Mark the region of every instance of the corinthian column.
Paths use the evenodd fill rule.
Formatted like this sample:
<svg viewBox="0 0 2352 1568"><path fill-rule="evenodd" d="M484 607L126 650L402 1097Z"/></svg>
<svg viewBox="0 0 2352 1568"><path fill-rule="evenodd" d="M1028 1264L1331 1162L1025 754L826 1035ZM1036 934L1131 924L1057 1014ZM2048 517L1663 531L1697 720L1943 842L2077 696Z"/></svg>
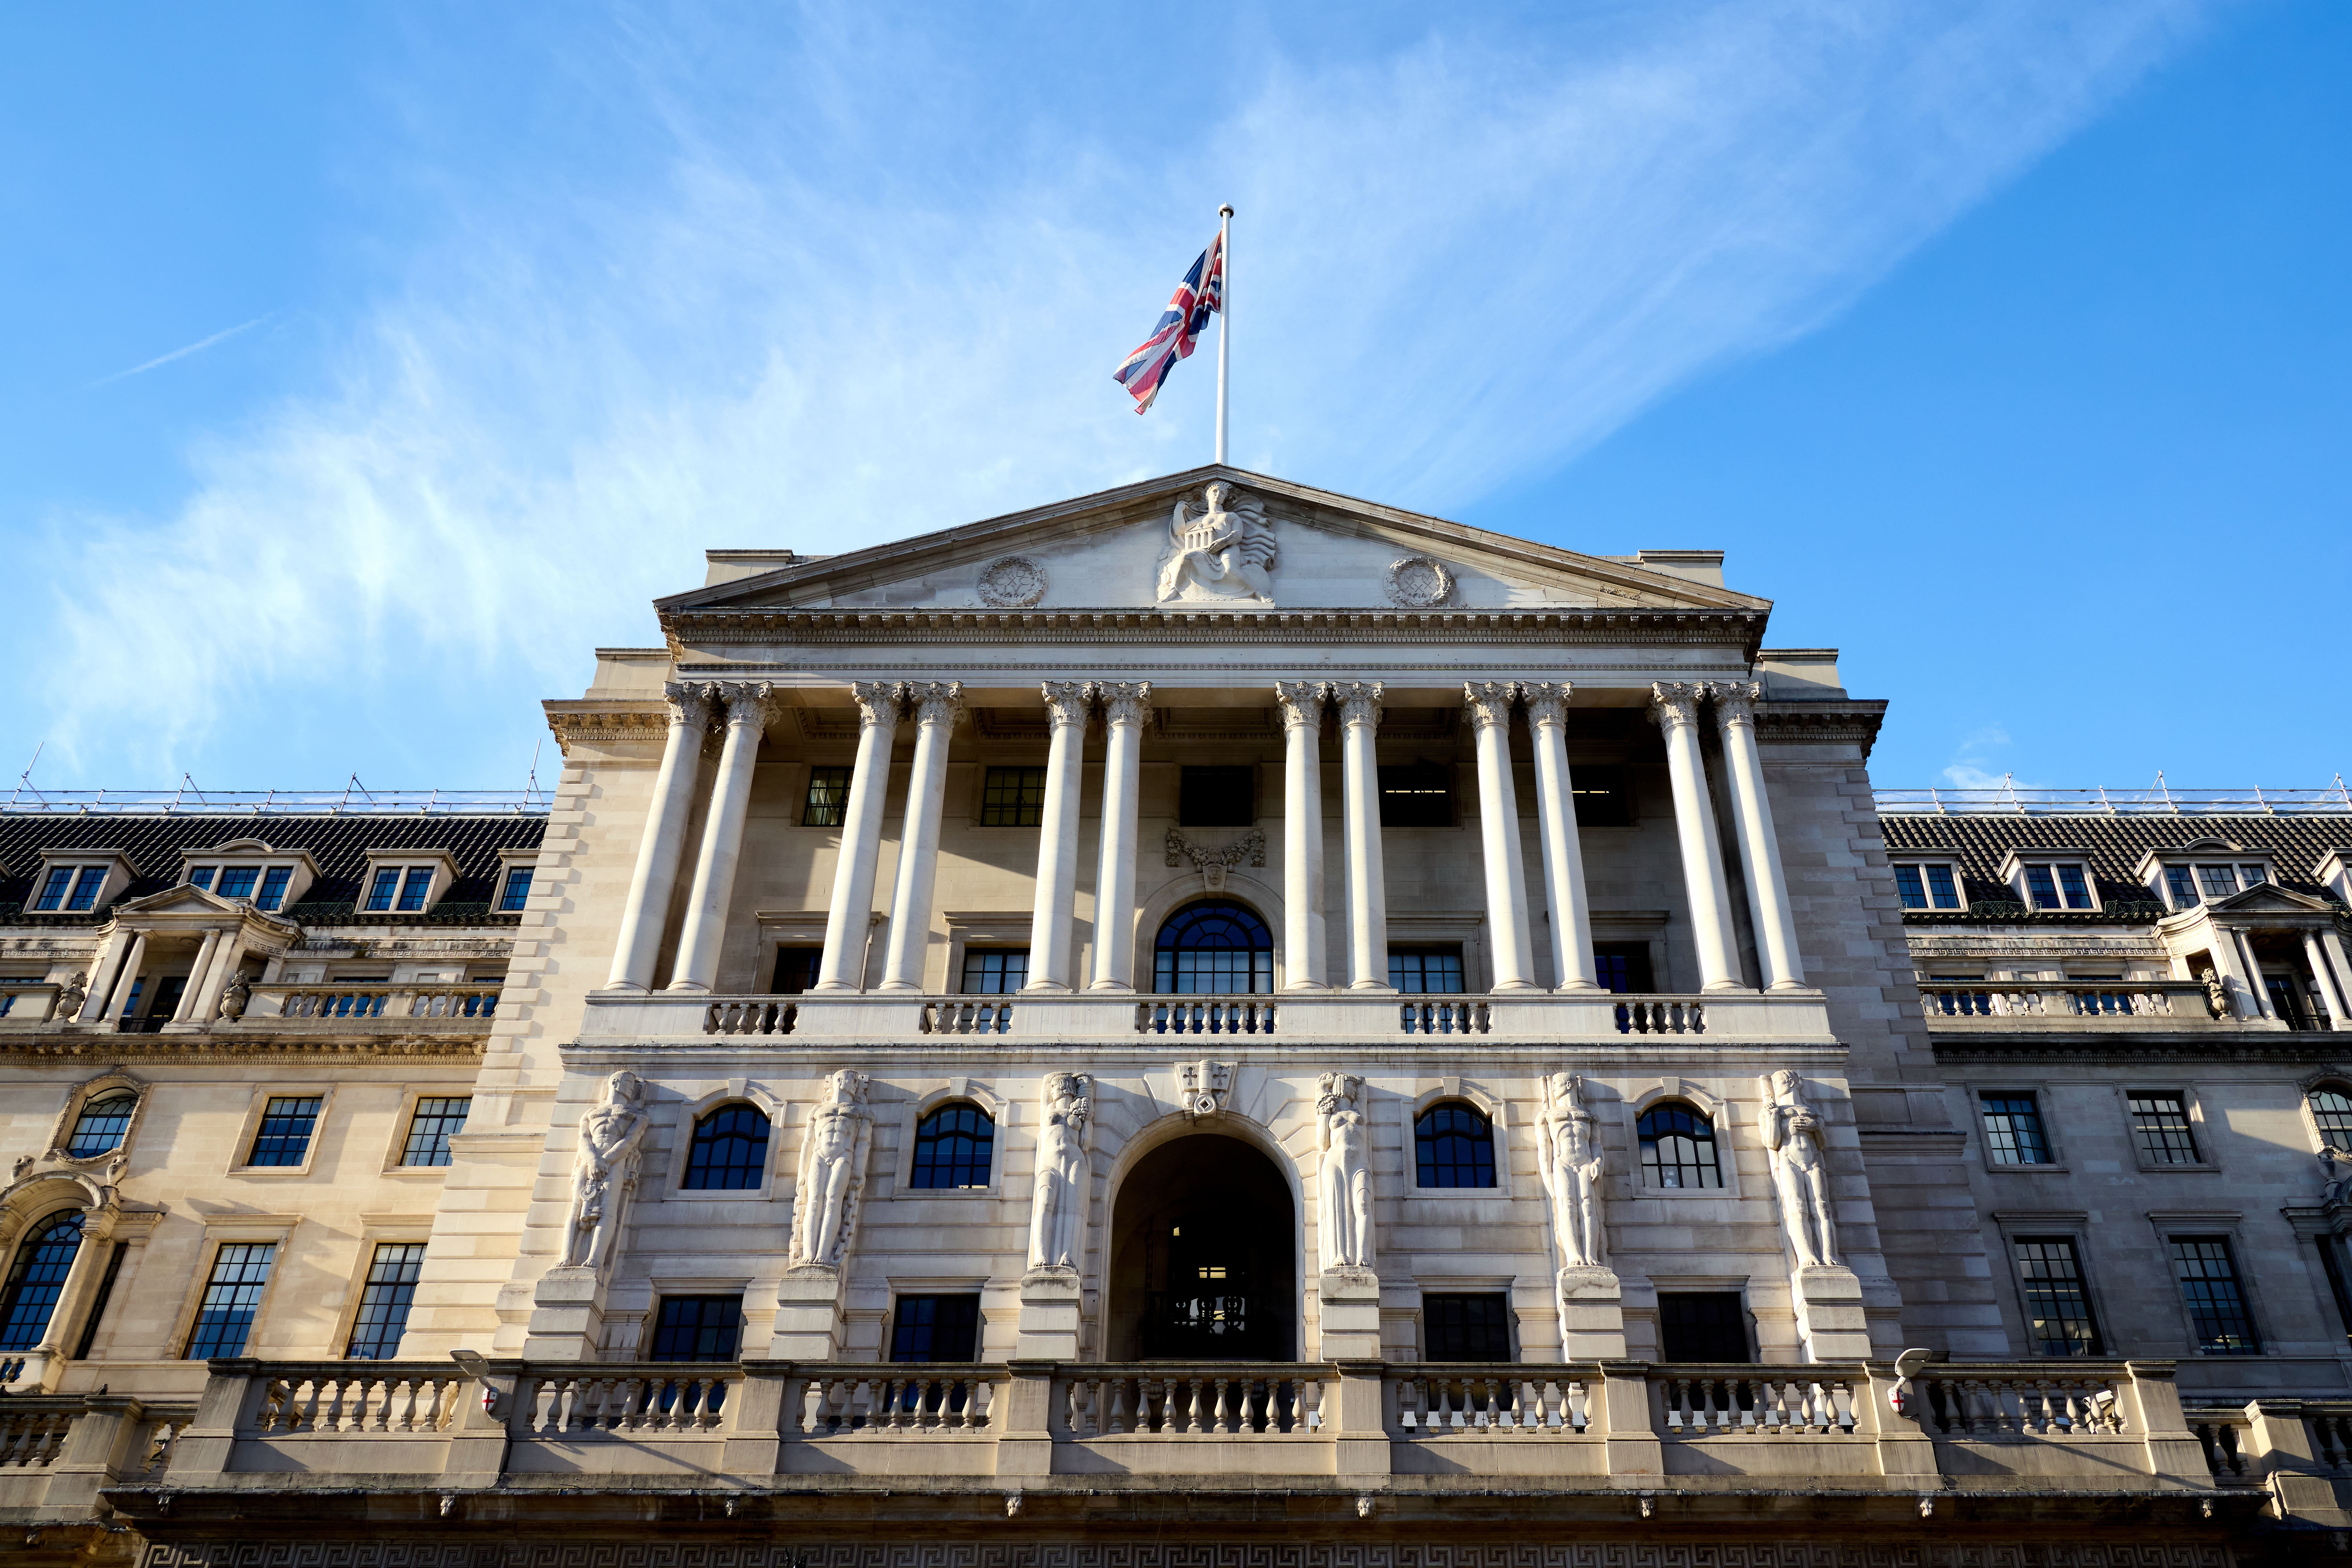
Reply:
<svg viewBox="0 0 2352 1568"><path fill-rule="evenodd" d="M1103 704L1107 732L1091 991L1118 993L1133 991L1137 821L1139 797L1139 738L1150 713L1149 682L1097 684L1094 689Z"/></svg>
<svg viewBox="0 0 2352 1568"><path fill-rule="evenodd" d="M847 800L817 984L813 989L820 993L862 990L867 931L870 924L878 842L903 686L895 682L859 682L851 687L860 711L860 737Z"/></svg>
<svg viewBox="0 0 2352 1568"><path fill-rule="evenodd" d="M1566 993L1600 990L1593 956L1591 916L1576 816L1571 775L1565 750L1566 710L1572 687L1564 682L1523 683L1520 688L1528 721L1536 768L1540 851L1544 868L1556 989Z"/></svg>
<svg viewBox="0 0 2352 1568"><path fill-rule="evenodd" d="M885 973L878 989L891 991L921 990L929 931L949 750L953 728L961 717L961 685L956 682L910 683L906 693L915 710L918 729L892 905Z"/></svg>
<svg viewBox="0 0 2352 1568"><path fill-rule="evenodd" d="M1380 683L1349 682L1334 685L1331 694L1340 708L1343 745L1343 799L1349 921L1349 990L1389 993L1384 870L1377 767L1376 737L1384 690Z"/></svg>
<svg viewBox="0 0 2352 1568"><path fill-rule="evenodd" d="M1730 681L1712 686L1716 712L1730 777L1734 823L1766 989L1780 992L1805 988L1794 924L1757 742L1753 703L1762 694L1759 684Z"/></svg>
<svg viewBox="0 0 2352 1568"><path fill-rule="evenodd" d="M619 938L607 984L612 989L641 993L649 989L679 865L702 739L709 723L711 687L673 682L664 689L669 710L667 733L651 805L620 922Z"/></svg>
<svg viewBox="0 0 2352 1568"><path fill-rule="evenodd" d="M1704 992L1743 991L1733 933L1727 889L1700 745L1696 708L1706 690L1703 682L1655 682L1651 713L1664 733L1675 812L1678 839Z"/></svg>
<svg viewBox="0 0 2352 1568"><path fill-rule="evenodd" d="M719 689L726 706L724 742L680 941L677 966L668 991L709 992L715 976L737 868L758 749L772 711L772 689L765 683L729 683Z"/></svg>
<svg viewBox="0 0 2352 1568"><path fill-rule="evenodd" d="M1065 994L1072 990L1072 927L1078 849L1083 747L1090 699L1087 684L1076 681L1047 681L1041 688L1049 717L1050 741L1034 891L1029 970L1024 991Z"/></svg>
<svg viewBox="0 0 2352 1568"><path fill-rule="evenodd" d="M1536 989L1528 921L1525 877L1509 746L1510 716L1517 688L1512 682L1465 682L1465 698L1475 735L1485 886L1494 966L1493 991L1501 992Z"/></svg>
<svg viewBox="0 0 2352 1568"><path fill-rule="evenodd" d="M1285 990L1319 991L1328 989L1327 934L1324 907L1324 834L1320 795L1319 738L1323 704L1330 690L1328 682L1276 682L1275 689L1286 738L1285 847Z"/></svg>

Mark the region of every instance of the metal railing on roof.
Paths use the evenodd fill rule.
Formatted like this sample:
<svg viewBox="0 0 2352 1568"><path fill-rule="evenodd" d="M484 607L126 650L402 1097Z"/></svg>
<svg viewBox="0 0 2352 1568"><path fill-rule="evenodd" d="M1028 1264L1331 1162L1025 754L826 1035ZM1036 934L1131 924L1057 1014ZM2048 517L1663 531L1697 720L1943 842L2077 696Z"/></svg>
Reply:
<svg viewBox="0 0 2352 1568"><path fill-rule="evenodd" d="M43 789L22 782L0 805L0 816L543 816L551 808L551 791L370 790L354 778L341 790L243 792L201 790L188 784L172 791Z"/></svg>
<svg viewBox="0 0 2352 1568"><path fill-rule="evenodd" d="M1996 789L1890 788L1873 792L1880 815L2063 816L2352 816L2352 795L2340 773L2328 787L2315 789L2272 788L2186 789L2168 785L2160 773L2155 784L2146 789L2048 789L2021 787L2007 783Z"/></svg>

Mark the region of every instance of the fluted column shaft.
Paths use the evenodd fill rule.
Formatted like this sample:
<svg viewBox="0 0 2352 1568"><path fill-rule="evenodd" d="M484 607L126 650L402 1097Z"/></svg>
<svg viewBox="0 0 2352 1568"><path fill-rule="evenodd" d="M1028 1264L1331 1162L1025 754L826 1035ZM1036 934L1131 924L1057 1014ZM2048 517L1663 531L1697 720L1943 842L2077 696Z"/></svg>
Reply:
<svg viewBox="0 0 2352 1568"><path fill-rule="evenodd" d="M1537 990L1527 908L1525 872L1509 747L1510 721L1517 689L1515 682L1465 682L1465 698L1475 735L1479 794L1484 878L1493 971L1494 992Z"/></svg>
<svg viewBox="0 0 2352 1568"><path fill-rule="evenodd" d="M1136 858L1139 795L1139 747L1141 730L1149 719L1150 689L1148 682L1098 684L1095 689L1102 702L1106 724L1104 789L1097 885L1095 938L1090 991L1117 993L1133 991Z"/></svg>
<svg viewBox="0 0 2352 1568"><path fill-rule="evenodd" d="M220 942L222 933L215 929L205 932L187 981L175 1007L172 1022L185 1022L197 1016L196 1009L208 977L209 969Z"/></svg>
<svg viewBox="0 0 2352 1568"><path fill-rule="evenodd" d="M133 936L127 954L109 995L107 1003L100 1016L100 1020L111 1024L117 1023L129 1004L142 966L147 944L147 934L140 931Z"/></svg>
<svg viewBox="0 0 2352 1568"><path fill-rule="evenodd" d="M726 711L723 744L679 943L677 963L668 991L709 992L716 976L740 851L757 754L771 711L772 689L764 683L743 683L721 688Z"/></svg>
<svg viewBox="0 0 2352 1568"><path fill-rule="evenodd" d="M816 991L824 993L862 990L881 827L903 686L895 682L855 682L851 692L860 710L860 736L844 820Z"/></svg>
<svg viewBox="0 0 2352 1568"><path fill-rule="evenodd" d="M961 716L961 684L956 682L910 683L907 694L915 710L917 735L893 896L884 976L877 989L892 991L921 990L931 919L949 752L953 730Z"/></svg>
<svg viewBox="0 0 2352 1568"><path fill-rule="evenodd" d="M1735 833L1738 845L1765 988L1776 991L1801 990L1805 985L1794 922L1757 742L1753 702L1761 696L1760 686L1748 682L1717 683L1712 689L1722 744L1728 769Z"/></svg>
<svg viewBox="0 0 2352 1568"><path fill-rule="evenodd" d="M1664 735L1680 851L1704 992L1743 991L1725 874L1699 739L1697 705L1706 692L1701 682L1663 682L1654 684L1652 714Z"/></svg>
<svg viewBox="0 0 2352 1568"><path fill-rule="evenodd" d="M1084 738L1090 703L1090 688L1078 681L1048 681L1041 687L1048 715L1050 739L1034 900L1029 967L1024 991L1066 994L1072 989L1073 925L1080 817Z"/></svg>
<svg viewBox="0 0 2352 1568"><path fill-rule="evenodd" d="M1275 688L1286 738L1285 845L1285 990L1318 991L1328 989L1324 887L1324 837L1320 783L1320 725L1328 683L1315 681L1277 683Z"/></svg>
<svg viewBox="0 0 2352 1568"><path fill-rule="evenodd" d="M1544 868L1556 989L1566 993L1601 990L1592 949L1591 923L1570 773L1565 747L1566 709L1572 689L1569 682L1522 683L1535 762L1540 852Z"/></svg>
<svg viewBox="0 0 2352 1568"><path fill-rule="evenodd" d="M1386 908L1376 741L1383 692L1381 683L1350 682L1335 685L1332 697L1339 703L1342 728L1343 797L1349 923L1349 989L1381 993L1392 990L1388 981Z"/></svg>
<svg viewBox="0 0 2352 1568"><path fill-rule="evenodd" d="M667 732L650 810L620 921L619 936L607 984L610 988L629 992L649 991L682 854L703 738L709 716L709 689L704 686L671 683L665 689L669 709Z"/></svg>

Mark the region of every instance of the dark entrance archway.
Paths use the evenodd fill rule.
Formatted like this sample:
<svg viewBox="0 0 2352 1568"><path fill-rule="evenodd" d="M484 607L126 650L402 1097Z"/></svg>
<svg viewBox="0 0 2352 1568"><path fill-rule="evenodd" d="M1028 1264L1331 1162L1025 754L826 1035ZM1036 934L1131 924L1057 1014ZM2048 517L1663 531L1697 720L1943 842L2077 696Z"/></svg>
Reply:
<svg viewBox="0 0 2352 1568"><path fill-rule="evenodd" d="M1297 1356L1297 1229L1291 1192L1274 1163L1251 1144L1234 1137L1202 1132L1179 1138L1144 1155L1122 1182L1113 1217L1108 1348L1112 1360L1292 1360Z"/></svg>

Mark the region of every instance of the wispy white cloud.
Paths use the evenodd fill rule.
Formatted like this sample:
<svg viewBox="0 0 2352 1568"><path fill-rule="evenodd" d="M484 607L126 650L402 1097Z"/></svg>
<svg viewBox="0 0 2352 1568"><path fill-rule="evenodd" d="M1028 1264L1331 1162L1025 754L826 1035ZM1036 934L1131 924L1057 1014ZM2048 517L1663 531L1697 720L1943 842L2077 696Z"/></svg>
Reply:
<svg viewBox="0 0 2352 1568"><path fill-rule="evenodd" d="M165 776L205 761L223 722L331 683L415 694L488 681L534 695L577 688L587 646L648 639L645 599L698 580L693 551L744 543L838 550L1203 460L1212 371L1196 358L1140 421L1109 377L1230 198L1236 202L1234 459L1249 466L1442 511L1580 450L1708 367L1777 345L1824 321L1923 239L2082 123L2195 31L2195 0L1995 0L1923 8L1846 0L1737 0L1616 10L1563 37L1520 39L1470 23L1339 63L1264 49L1228 88L1204 84L1150 146L1097 100L1119 61L1063 61L999 90L926 32L846 11L803 11L775 44L626 12L604 57L574 42L566 64L605 105L625 100L667 151L654 175L601 175L593 160L447 185L447 233L413 258L405 288L351 330L331 387L197 445L187 501L163 521L65 518L47 672L62 700L51 731L75 769ZM155 604L237 605L235 616L159 619Z"/></svg>
<svg viewBox="0 0 2352 1568"><path fill-rule="evenodd" d="M264 323L271 318L266 314L220 331L142 363L102 377L89 384L86 390L92 390L154 369L197 353Z"/></svg>

